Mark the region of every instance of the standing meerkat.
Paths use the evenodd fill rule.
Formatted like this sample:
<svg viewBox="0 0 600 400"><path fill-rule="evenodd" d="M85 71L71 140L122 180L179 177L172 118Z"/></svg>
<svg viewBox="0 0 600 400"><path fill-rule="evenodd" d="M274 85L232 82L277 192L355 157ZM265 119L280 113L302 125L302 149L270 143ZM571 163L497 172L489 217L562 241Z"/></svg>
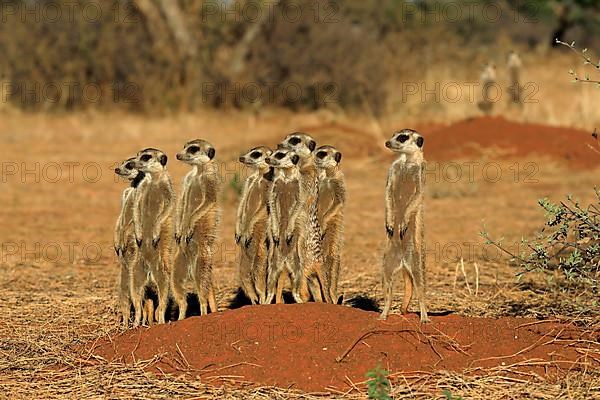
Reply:
<svg viewBox="0 0 600 400"><path fill-rule="evenodd" d="M269 222L274 248L274 253L269 267L267 289L268 296L267 303L271 302L276 293L276 303L283 303L282 294L285 276L281 273L285 271L289 274L292 286L292 293L296 302L301 303L307 300L308 294L306 289L305 268L305 255L303 250L305 246L307 223L306 207L302 200L304 195L298 165L300 157L291 150L283 149L278 149L269 156L265 161L274 168L274 176L271 190L269 194Z"/></svg>
<svg viewBox="0 0 600 400"><path fill-rule="evenodd" d="M323 264L322 273L324 281L323 286L326 302L338 303L338 285L343 235L343 213L346 195L344 176L339 167L342 155L337 149L331 146L321 146L316 151L316 165L319 171L319 185L317 201L317 212L321 235L323 254Z"/></svg>
<svg viewBox="0 0 600 400"><path fill-rule="evenodd" d="M242 289L253 304L265 304L267 300L267 269L269 248L268 243L268 198L273 178L272 168L267 163L265 159L273 153L268 147L261 146L252 149L240 156L239 161L251 169L252 173L245 182L237 214L235 234L235 239L240 248L240 281Z"/></svg>
<svg viewBox="0 0 600 400"><path fill-rule="evenodd" d="M301 203L305 205L308 213L307 216L308 229L302 251L306 253L305 259L306 274L310 291L315 301L322 301L323 297L328 297L328 294L321 293L323 283L316 278L321 276L321 271L323 260L321 244L321 230L317 216L318 176L318 172L315 164L314 155L314 151L316 147L316 141L308 134L301 132L295 132L286 136L284 140L279 144L279 148L287 149L292 151L299 156L299 161L298 165L300 174L300 180L302 187L302 194Z"/></svg>
<svg viewBox="0 0 600 400"><path fill-rule="evenodd" d="M494 102L492 98L492 88L496 86L496 67L494 63L489 62L484 64L483 69L480 76L480 80L482 85L482 100L478 103L478 107L486 114L490 114L493 110Z"/></svg>
<svg viewBox="0 0 600 400"><path fill-rule="evenodd" d="M220 185L217 166L214 159L216 153L214 147L206 141L199 139L186 142L182 151L176 154L177 159L192 166L192 170L184 177L181 195L178 202L175 233L175 238L178 248L172 278L172 285L173 295L179 307L179 320L184 319L187 309L186 294L184 290L184 283L188 277L194 280L200 305L201 315L207 315L209 306L211 312L217 312L217 307L213 277L213 258L217 237L217 231L220 220L220 208L218 202L220 190Z"/></svg>
<svg viewBox="0 0 600 400"><path fill-rule="evenodd" d="M508 89L509 95L509 103L514 104L521 105L522 103L521 92L522 94L522 88L520 80L520 74L522 67L522 62L520 56L512 50L508 53L507 60L507 65L509 72L510 85Z"/></svg>
<svg viewBox="0 0 600 400"><path fill-rule="evenodd" d="M131 275L131 295L135 310L134 326L139 326L142 316L142 300L146 283L150 280L156 284L159 303L157 307L155 317L158 323L164 323L168 299L171 257L170 252L172 233L171 221L175 194L172 185L170 176L166 169L167 157L162 151L150 148L139 151L134 163L134 167L145 174L145 178L139 184L134 193L134 210L133 214L136 242L139 249L138 261Z"/></svg>
<svg viewBox="0 0 600 400"><path fill-rule="evenodd" d="M131 301L130 284L130 273L135 267L138 255L138 249L135 240L135 236L133 219L134 201L134 191L145 176L144 172L139 171L134 168L135 156L122 162L114 171L117 175L126 179L131 183L122 193L120 212L116 223L114 235L114 246L120 265L120 281L118 290L119 298L119 305L122 316L123 327L127 328L129 322ZM145 306L143 312L143 319L144 323L151 323L153 319L151 313L153 313L153 305L151 299L146 299Z"/></svg>
<svg viewBox="0 0 600 400"><path fill-rule="evenodd" d="M383 285L385 305L380 319L386 319L391 308L394 286L394 276L401 270L404 276L405 288L402 313L407 313L408 306L412 296L413 286L416 291L420 309L420 318L423 323L429 321L426 304L425 250L424 233L424 182L425 162L423 155L423 148L424 138L417 132L410 129L404 129L396 133L384 144L399 156L393 163L388 172L385 196L385 227L387 235L387 241L383 261Z"/></svg>

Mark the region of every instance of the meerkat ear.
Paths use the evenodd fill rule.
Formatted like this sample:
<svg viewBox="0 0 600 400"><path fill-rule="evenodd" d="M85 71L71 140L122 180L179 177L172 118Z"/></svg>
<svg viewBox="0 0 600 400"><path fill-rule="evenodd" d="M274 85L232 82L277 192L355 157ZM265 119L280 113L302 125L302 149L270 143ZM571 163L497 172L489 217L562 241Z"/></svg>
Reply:
<svg viewBox="0 0 600 400"><path fill-rule="evenodd" d="M299 160L299 156L296 154L294 154L291 159L292 163L295 165L297 164Z"/></svg>
<svg viewBox="0 0 600 400"><path fill-rule="evenodd" d="M417 146L421 149L424 143L424 138L420 136L419 136L416 141Z"/></svg>
<svg viewBox="0 0 600 400"><path fill-rule="evenodd" d="M211 158L211 161L214 157L216 153L215 149L211 147L210 149L209 147L207 154L210 160Z"/></svg>
<svg viewBox="0 0 600 400"><path fill-rule="evenodd" d="M316 146L316 142L314 140L310 140L308 144L308 147L311 152L315 150Z"/></svg>
<svg viewBox="0 0 600 400"><path fill-rule="evenodd" d="M337 163L339 163L341 161L342 157L342 153L338 152L337 151L334 157Z"/></svg>
<svg viewBox="0 0 600 400"><path fill-rule="evenodd" d="M163 154L164 155L161 155L159 160L162 166L166 166L168 160L167 156Z"/></svg>

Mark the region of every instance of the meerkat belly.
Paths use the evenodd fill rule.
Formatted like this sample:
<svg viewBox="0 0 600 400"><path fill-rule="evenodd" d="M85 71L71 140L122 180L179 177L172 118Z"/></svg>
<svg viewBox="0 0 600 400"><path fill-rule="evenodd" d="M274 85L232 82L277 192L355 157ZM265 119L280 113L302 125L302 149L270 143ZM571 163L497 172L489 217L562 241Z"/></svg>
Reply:
<svg viewBox="0 0 600 400"><path fill-rule="evenodd" d="M142 224L143 235L148 237L152 235L157 216L162 206L162 199L160 195L160 191L150 189L146 194L143 202L142 215L143 213Z"/></svg>
<svg viewBox="0 0 600 400"><path fill-rule="evenodd" d="M322 224L324 215L331 207L335 199L334 193L330 185L320 185L318 193L317 211L318 219L319 223Z"/></svg>
<svg viewBox="0 0 600 400"><path fill-rule="evenodd" d="M407 173L401 173L401 174L395 186L395 190L393 194L394 198L395 207L394 211L397 223L401 223L404 220L409 202L415 197L417 189L416 183L413 177Z"/></svg>
<svg viewBox="0 0 600 400"><path fill-rule="evenodd" d="M292 209L296 201L296 197L295 188L293 185L283 184L282 183L278 197L278 206L280 213L281 218L280 225L280 235L284 235L289 223L290 218Z"/></svg>
<svg viewBox="0 0 600 400"><path fill-rule="evenodd" d="M257 185L253 185L248 193L244 211L245 221L244 219L243 224L247 223L251 219L255 216L253 214L258 208L260 213L259 207L262 207L261 203L263 200L261 193L261 187Z"/></svg>

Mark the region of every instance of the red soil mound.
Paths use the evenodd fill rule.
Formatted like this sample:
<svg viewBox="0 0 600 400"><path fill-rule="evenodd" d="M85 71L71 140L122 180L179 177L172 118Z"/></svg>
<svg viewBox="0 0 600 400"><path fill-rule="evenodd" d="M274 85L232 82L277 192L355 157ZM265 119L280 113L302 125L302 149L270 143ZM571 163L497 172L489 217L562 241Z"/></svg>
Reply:
<svg viewBox="0 0 600 400"><path fill-rule="evenodd" d="M148 365L147 370L186 375L191 379L200 379L205 382L221 383L227 379L249 382L257 386L271 385L286 388L291 387L308 391L325 391L329 388L348 390L351 381L357 384L365 380L365 373L379 363L392 372L408 372L444 370L462 371L468 367L473 374L484 368L507 366L526 360L536 360L516 367L521 372L556 375L578 367L599 368L598 360L584 357L586 348L598 349L598 332L585 334L573 327L552 322L512 318L489 319L454 316L432 316L432 324L420 325L416 314L406 317L393 315L385 322L378 320L378 314L343 306L310 303L285 305L251 306L201 317L193 317L179 322L128 331L116 337L87 346L87 351L110 360L139 361L157 357L158 361Z"/></svg>
<svg viewBox="0 0 600 400"><path fill-rule="evenodd" d="M426 141L426 150L427 159L438 161L443 161L480 156L483 148L496 148L510 157L519 157L534 155L548 156L566 161L570 166L582 168L600 167L600 156L589 148L588 145L595 145L591 133L568 128L551 127L542 125L512 122L499 117L482 117L465 120L444 128L434 128L430 131L423 130Z"/></svg>

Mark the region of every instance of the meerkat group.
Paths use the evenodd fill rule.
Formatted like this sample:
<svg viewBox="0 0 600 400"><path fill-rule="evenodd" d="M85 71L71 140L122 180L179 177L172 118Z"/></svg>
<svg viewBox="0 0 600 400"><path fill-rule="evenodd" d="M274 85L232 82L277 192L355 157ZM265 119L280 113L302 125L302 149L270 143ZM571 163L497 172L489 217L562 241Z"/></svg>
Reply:
<svg viewBox="0 0 600 400"><path fill-rule="evenodd" d="M491 114L493 109L496 98L500 93L499 88L495 88L497 84L497 72L496 65L492 62L488 62L484 64L480 74L480 81L482 85L482 98L477 104L480 110L487 114ZM507 88L509 105L523 106L522 91L523 93L523 87L521 83L521 72L523 65L521 58L517 52L510 50L507 55L506 64L508 75L509 86Z"/></svg>
<svg viewBox="0 0 600 400"><path fill-rule="evenodd" d="M339 303L338 283L340 274L346 197L344 175L340 167L342 153L333 146L321 146L307 133L295 132L288 135L273 150L266 146L253 147L239 156L239 162L251 171L244 183L236 216L235 241L239 249L239 286L252 304L284 303L283 290L288 280L295 303L310 301ZM179 307L178 319L185 319L187 308L185 280L193 281L199 299L201 315L217 311L213 273L213 259L221 215L220 198L221 185L213 146L205 140L197 139L186 143L176 159L190 165L191 171L184 177L179 197L175 194L167 167L167 156L159 150L148 147L122 162L114 172L130 181L130 186L123 191L120 211L115 230L115 248L120 264L119 305L124 325L128 326L131 304L134 309L133 325L164 323L169 293ZM401 311L406 314L414 289L419 305L421 322L428 322L425 287L424 196L424 176L423 137L415 130L405 129L395 133L384 145L399 156L389 168L385 196L385 229L387 238L382 265L384 305L380 318L386 319L391 310L395 276L402 271L406 287ZM147 286L155 288L158 298L157 307L146 295ZM176 250L174 257L170 254L173 246Z"/></svg>

